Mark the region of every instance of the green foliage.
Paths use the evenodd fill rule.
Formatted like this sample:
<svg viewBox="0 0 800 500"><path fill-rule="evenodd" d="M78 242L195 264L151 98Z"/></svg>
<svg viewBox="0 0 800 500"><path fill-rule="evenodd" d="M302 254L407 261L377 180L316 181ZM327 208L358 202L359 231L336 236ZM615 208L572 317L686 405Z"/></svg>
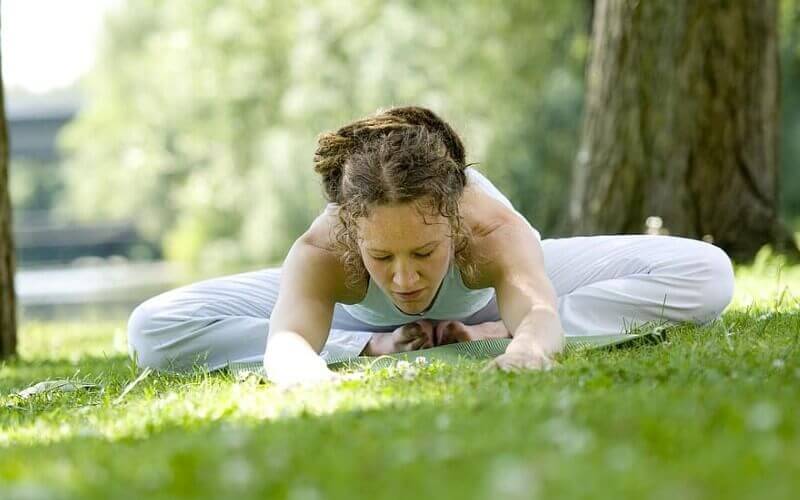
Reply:
<svg viewBox="0 0 800 500"><path fill-rule="evenodd" d="M584 2L510 2L499 8L494 2L437 2L360 0L343 9L337 1L212 1L181 0L130 2L109 22L99 65L88 81L89 104L62 138L67 155L67 194L60 205L82 219L133 216L148 239L163 241L167 257L191 263L199 272L216 272L280 262L292 242L324 206L320 184L311 167L316 135L383 107L413 103L431 107L452 122L464 136L471 156L543 232L551 233L559 227L579 121L587 27Z"/></svg>
<svg viewBox="0 0 800 500"><path fill-rule="evenodd" d="M58 208L82 219L133 218L147 238L162 245L168 258L185 262L202 275L280 264L292 242L323 208L322 190L311 165L316 135L386 106L412 104L430 107L450 121L464 136L469 155L545 237L565 235L571 171L578 140L583 96L583 68L588 52L588 2L528 2L369 0L353 2L294 0L283 2L239 0L222 3L207 0L129 1L108 23L99 64L86 83L90 102L62 137L67 156L65 191ZM782 200L785 216L800 215L800 18L797 0L781 0L781 49L783 69Z"/></svg>

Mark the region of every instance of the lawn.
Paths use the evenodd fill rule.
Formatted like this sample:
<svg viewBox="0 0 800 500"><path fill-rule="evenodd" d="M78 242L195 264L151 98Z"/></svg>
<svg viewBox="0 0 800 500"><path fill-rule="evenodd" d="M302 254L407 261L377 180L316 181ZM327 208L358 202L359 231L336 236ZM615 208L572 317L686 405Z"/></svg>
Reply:
<svg viewBox="0 0 800 500"><path fill-rule="evenodd" d="M0 365L0 498L210 498L369 499L421 497L443 499L516 498L797 498L800 487L800 301L800 267L787 267L765 250L753 266L737 268L736 298L720 321L703 327L683 325L669 329L670 340L663 344L609 352L581 352L563 356L555 371L521 374L480 374L481 363L466 361L458 365L427 363L414 372L388 367L333 386L283 391L250 378L239 382L229 374L150 375L122 394L138 374L125 355L124 322L105 324L22 324L20 359ZM23 399L13 393L50 377L100 385L87 391L43 393Z"/></svg>

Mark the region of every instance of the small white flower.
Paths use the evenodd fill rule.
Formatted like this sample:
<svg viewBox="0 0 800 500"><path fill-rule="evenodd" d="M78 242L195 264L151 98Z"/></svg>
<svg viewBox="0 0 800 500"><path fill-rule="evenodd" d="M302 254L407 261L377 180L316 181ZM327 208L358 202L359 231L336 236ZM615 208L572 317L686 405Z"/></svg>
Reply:
<svg viewBox="0 0 800 500"><path fill-rule="evenodd" d="M364 372L354 372L350 373L342 373L339 380L343 381L348 380L361 380L366 378L366 373Z"/></svg>
<svg viewBox="0 0 800 500"><path fill-rule="evenodd" d="M414 360L416 364L420 366L423 366L427 365L428 362L425 356L419 356Z"/></svg>
<svg viewBox="0 0 800 500"><path fill-rule="evenodd" d="M405 370L412 366L411 365L408 361L404 360L401 360L397 362L396 366L398 370Z"/></svg>
<svg viewBox="0 0 800 500"><path fill-rule="evenodd" d="M779 369L783 368L785 365L785 361L782 359L775 359L772 364L773 367Z"/></svg>
<svg viewBox="0 0 800 500"><path fill-rule="evenodd" d="M414 378L418 375L418 371L415 367L410 367L402 372L403 379L410 380Z"/></svg>
<svg viewBox="0 0 800 500"><path fill-rule="evenodd" d="M763 431L767 432L771 431L780 424L782 417L781 412L779 407L771 402L763 401L752 406L747 416L747 422L750 429L758 431Z"/></svg>

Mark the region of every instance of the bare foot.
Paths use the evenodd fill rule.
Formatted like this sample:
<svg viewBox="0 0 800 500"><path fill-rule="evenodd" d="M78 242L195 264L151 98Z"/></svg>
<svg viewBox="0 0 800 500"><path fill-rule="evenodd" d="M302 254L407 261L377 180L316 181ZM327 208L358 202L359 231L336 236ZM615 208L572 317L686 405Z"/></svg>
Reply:
<svg viewBox="0 0 800 500"><path fill-rule="evenodd" d="M511 334L507 329L502 321L487 322L475 325L466 325L459 321L451 321L442 321L436 324L434 333L435 345L445 345L454 343L493 338L511 338Z"/></svg>

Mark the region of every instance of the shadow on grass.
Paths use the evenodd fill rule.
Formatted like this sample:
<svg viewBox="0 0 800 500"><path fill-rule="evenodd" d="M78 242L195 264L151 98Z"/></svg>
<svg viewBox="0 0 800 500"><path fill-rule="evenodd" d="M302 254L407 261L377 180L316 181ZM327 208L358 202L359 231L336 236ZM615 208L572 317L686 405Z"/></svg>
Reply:
<svg viewBox="0 0 800 500"><path fill-rule="evenodd" d="M64 358L60 359L36 359L32 360L18 359L5 362L0 364L0 394L5 394L19 390L41 381L67 378L91 382L97 380L115 379L130 374L131 370L131 361L127 356L121 355L113 356L83 356L73 359Z"/></svg>
<svg viewBox="0 0 800 500"><path fill-rule="evenodd" d="M443 411L448 412L447 421L455 421L454 409L441 406L440 401L415 404L413 411L400 412L394 406L362 410L347 410L325 415L311 415L300 412L291 417L274 420L239 418L222 422L203 420L165 423L144 436L129 436L111 440L104 436L77 434L56 443L15 445L11 448L0 447L0 494L4 480L7 485L35 483L76 496L91 498L139 498L150 495L155 487L164 498L220 498L228 496L232 487L246 498L285 498L294 483L303 484L309 477L332 478L324 487L332 498L354 498L352 486L358 482L355 472L366 464L380 464L412 470L418 486L433 488L436 475L424 474L423 464L430 466L437 461L457 459L471 470L489 459L495 447L514 444L503 434L490 448L479 442L487 457L476 459L465 453L470 443L466 437L477 430L477 419L445 430L441 421ZM467 498L466 484L450 493L456 498ZM439 428L432 424L438 416L440 420Z"/></svg>
<svg viewBox="0 0 800 500"><path fill-rule="evenodd" d="M74 359L18 360L0 365L0 398L39 381L62 378L102 384L106 392L38 395L0 415L0 431L9 431L6 443L17 449L67 443L92 436L104 441L149 438L202 428L219 419L237 425L288 429L278 422L319 419L322 427L336 413L352 426L373 425L357 416L367 412L381 420L418 412L427 415L426 419L410 418L422 427L436 424L435 408L443 409L457 402L471 414L479 409L471 403L487 406L511 404L524 406L527 419L531 409L548 405L567 386L589 398L600 393L604 398L621 390L650 393L655 387L688 388L736 387L745 392L761 385L765 378L783 377L786 384L795 383L793 360L797 356L800 316L788 313L765 313L754 317L752 313L729 312L721 322L701 327L686 325L673 326L667 343L609 352L588 352L565 356L559 369L544 373L487 377L452 366L428 372L411 382L398 375L373 374L365 384L346 385L341 391L285 393L246 381L238 383L226 372L173 374L160 372L145 378L119 405L114 401L137 375L131 360L124 355L106 356L85 356Z"/></svg>
<svg viewBox="0 0 800 500"><path fill-rule="evenodd" d="M147 403L154 410L137 414L134 401L114 418L128 418L129 429L110 429L117 437L102 435L87 425L53 443L22 443L0 448L0 494L3 480L10 484L38 484L88 498L142 498L156 490L166 498L221 498L236 490L239 498L285 497L347 499L365 496L353 487L371 477L380 498L432 497L450 499L504 497L510 484L524 493L514 498L530 498L527 491L547 485L549 496L591 497L601 487L616 488L610 498L639 498L690 480L699 497L721 492L733 499L737 490L762 492L769 498L791 497L781 494L798 484L788 457L797 432L792 420L780 416L795 414L798 399L786 391L787 369L748 383L744 375L771 366L748 356L738 379L714 373L713 361L727 348L720 330L693 337L688 331L676 336L673 346L642 346L631 350L575 356L565 370L527 375L496 375L479 381L473 372L448 370L415 380L376 380L352 395L370 408L334 398L327 404L307 406L283 393L293 412L274 419L230 410L269 403L261 386L240 385L241 393L224 402L229 409L205 414L195 400L170 399L171 392ZM139 427L142 418L157 411L163 417ZM702 346L698 359L686 361L686 353ZM166 419L163 414L187 408L192 410ZM753 453L764 463L753 474ZM210 397L236 391L235 383ZM658 369L668 369L669 377L653 377ZM760 431L749 433L744 425L755 425Z"/></svg>

